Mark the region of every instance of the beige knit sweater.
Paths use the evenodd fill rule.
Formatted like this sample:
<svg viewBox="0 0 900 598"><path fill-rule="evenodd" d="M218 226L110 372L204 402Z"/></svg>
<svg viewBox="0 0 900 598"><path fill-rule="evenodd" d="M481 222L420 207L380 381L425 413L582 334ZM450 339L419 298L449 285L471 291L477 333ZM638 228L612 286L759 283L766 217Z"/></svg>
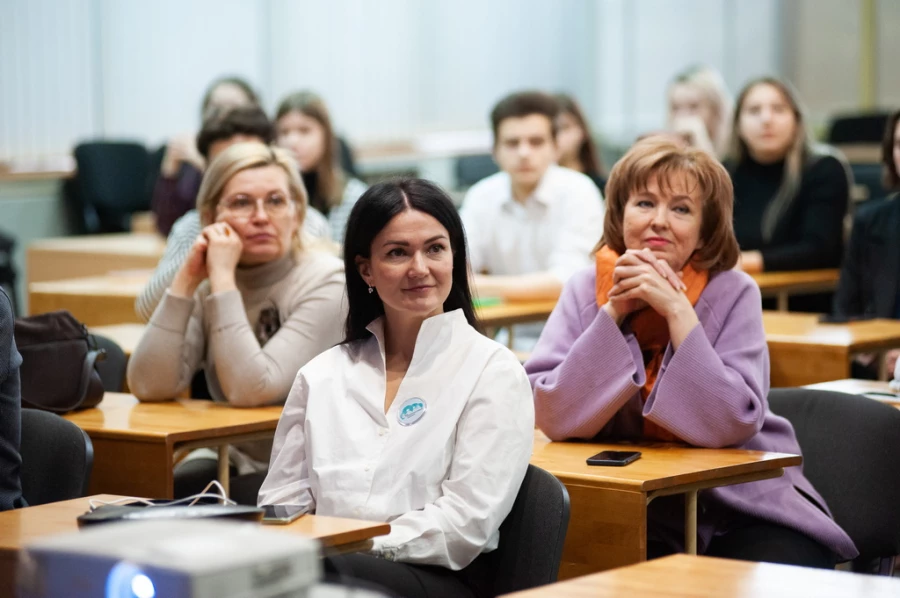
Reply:
<svg viewBox="0 0 900 598"><path fill-rule="evenodd" d="M147 329L128 363L127 376L129 388L140 400L153 401L172 399L187 389L195 372L203 367L213 400L246 407L283 403L300 368L314 357L342 340L346 307L343 266L339 259L323 253L308 251L252 268L238 268L236 272L237 291L210 294L209 283L203 283L192 299L174 296L167 292L154 312ZM260 313L269 307L277 310L280 327L262 347L254 332Z"/></svg>

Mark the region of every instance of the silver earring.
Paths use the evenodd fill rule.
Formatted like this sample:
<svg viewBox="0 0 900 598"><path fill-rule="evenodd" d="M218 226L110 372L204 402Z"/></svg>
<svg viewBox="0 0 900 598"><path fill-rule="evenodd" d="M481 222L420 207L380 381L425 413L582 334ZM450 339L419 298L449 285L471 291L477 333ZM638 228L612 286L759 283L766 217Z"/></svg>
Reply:
<svg viewBox="0 0 900 598"><path fill-rule="evenodd" d="M371 294L374 292L374 288L373 286L369 286L368 289L368 293Z"/></svg>

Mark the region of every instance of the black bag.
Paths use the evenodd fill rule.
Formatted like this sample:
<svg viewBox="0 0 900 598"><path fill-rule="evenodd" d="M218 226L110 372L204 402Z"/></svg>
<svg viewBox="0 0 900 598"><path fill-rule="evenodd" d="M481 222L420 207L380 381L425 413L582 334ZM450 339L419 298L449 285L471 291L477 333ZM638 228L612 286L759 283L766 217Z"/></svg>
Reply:
<svg viewBox="0 0 900 598"><path fill-rule="evenodd" d="M64 310L15 319L15 342L23 360L20 369L22 406L59 413L96 406L103 399L104 389L95 364L105 358L105 350L97 348L86 327L67 311Z"/></svg>

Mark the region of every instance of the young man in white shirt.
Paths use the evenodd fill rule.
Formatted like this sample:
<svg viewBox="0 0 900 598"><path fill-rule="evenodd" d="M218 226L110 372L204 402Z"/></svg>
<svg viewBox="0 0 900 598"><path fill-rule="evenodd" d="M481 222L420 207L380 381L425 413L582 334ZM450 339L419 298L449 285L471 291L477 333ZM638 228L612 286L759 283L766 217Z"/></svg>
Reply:
<svg viewBox="0 0 900 598"><path fill-rule="evenodd" d="M482 297L499 297L511 300L537 300L558 298L563 285L573 273L592 264L592 250L603 232L603 200L596 186L583 174L557 166L556 125L558 106L553 96L539 92L521 92L507 96L496 105L491 114L494 137L494 158L502 171L474 185L466 196L461 212L466 231L477 294Z"/></svg>

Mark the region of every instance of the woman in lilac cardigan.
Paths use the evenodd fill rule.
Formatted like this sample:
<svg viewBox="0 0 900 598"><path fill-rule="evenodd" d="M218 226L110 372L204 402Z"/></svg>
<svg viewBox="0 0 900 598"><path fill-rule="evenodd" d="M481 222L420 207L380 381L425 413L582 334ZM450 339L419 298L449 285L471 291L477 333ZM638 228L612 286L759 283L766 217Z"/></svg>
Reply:
<svg viewBox="0 0 900 598"><path fill-rule="evenodd" d="M800 449L790 422L768 411L769 364L758 287L747 274L733 269L740 253L732 228L733 191L727 171L708 154L659 138L650 138L636 144L613 168L607 186L607 209L602 240L598 246L596 267L574 275L565 287L526 368L534 390L537 425L552 439L653 440L679 441L696 447L728 447L799 454ZM825 502L798 468L794 466L780 478L707 490L699 496L698 551L707 555L829 568L858 554L853 542L831 517ZM683 549L683 496L655 499L649 509L648 554L651 558Z"/></svg>

